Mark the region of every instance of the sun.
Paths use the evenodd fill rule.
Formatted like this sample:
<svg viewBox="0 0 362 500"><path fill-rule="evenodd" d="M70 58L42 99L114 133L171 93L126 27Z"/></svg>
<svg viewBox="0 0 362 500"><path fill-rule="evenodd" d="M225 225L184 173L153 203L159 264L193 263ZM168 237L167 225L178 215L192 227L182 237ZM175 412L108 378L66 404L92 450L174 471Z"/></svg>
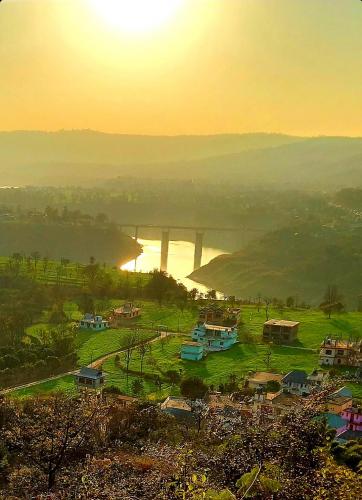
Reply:
<svg viewBox="0 0 362 500"><path fill-rule="evenodd" d="M166 24L176 15L185 0L91 0L91 2L97 12L107 23L120 30L127 33L145 33L154 31Z"/></svg>

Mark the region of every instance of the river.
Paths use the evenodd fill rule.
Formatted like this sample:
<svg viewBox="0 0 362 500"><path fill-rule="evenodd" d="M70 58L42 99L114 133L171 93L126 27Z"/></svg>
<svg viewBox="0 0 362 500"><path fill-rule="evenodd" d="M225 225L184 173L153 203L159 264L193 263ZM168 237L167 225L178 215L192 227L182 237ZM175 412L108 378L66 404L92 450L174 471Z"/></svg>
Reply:
<svg viewBox="0 0 362 500"><path fill-rule="evenodd" d="M197 288L202 293L206 293L208 288L186 277L193 271L194 248L194 244L187 241L170 241L169 245L168 266L167 272L187 287L187 289ZM161 244L160 240L137 239L143 247L143 253L137 259L137 261L133 260L123 265L121 269L130 271L149 272L156 268L160 267ZM202 262L203 266L219 255L227 253L226 251L221 249L208 247L203 247Z"/></svg>

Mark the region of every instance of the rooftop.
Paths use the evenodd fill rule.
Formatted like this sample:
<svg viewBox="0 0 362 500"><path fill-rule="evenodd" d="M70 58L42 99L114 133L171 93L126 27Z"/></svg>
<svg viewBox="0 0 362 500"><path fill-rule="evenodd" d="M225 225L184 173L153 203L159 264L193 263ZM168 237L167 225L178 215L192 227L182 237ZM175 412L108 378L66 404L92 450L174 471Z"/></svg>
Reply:
<svg viewBox="0 0 362 500"><path fill-rule="evenodd" d="M297 395L283 392L283 391L278 392L280 393L269 393L267 394L266 399L270 401L272 404L276 404L286 406L293 406L299 403L301 399L301 397Z"/></svg>
<svg viewBox="0 0 362 500"><path fill-rule="evenodd" d="M358 346L358 342L352 342L347 340L337 339L326 338L321 344L321 347L330 347L340 349L350 349L354 348Z"/></svg>
<svg viewBox="0 0 362 500"><path fill-rule="evenodd" d="M234 327L232 326L226 326L207 324L205 323L204 325L205 329L209 330L220 331L226 331L230 332L234 330Z"/></svg>
<svg viewBox="0 0 362 500"><path fill-rule="evenodd" d="M352 398L352 392L349 388L345 387L341 387L341 388L332 393L329 397L329 399L334 399L338 398L343 397L350 399Z"/></svg>
<svg viewBox="0 0 362 500"><path fill-rule="evenodd" d="M191 408L187 401L181 398L175 398L170 396L161 404L161 408L162 410L173 409L182 410L184 411L191 412Z"/></svg>
<svg viewBox="0 0 362 500"><path fill-rule="evenodd" d="M305 384L307 381L307 374L305 371L301 370L293 370L283 377L282 382L289 384L287 383Z"/></svg>
<svg viewBox="0 0 362 500"><path fill-rule="evenodd" d="M272 319L265 322L264 325L287 327L290 328L294 327L300 324L300 322L291 321L285 320L280 320Z"/></svg>
<svg viewBox="0 0 362 500"><path fill-rule="evenodd" d="M101 377L102 377L103 373L102 371L97 369L86 367L82 367L76 374L76 375L87 378L92 379L97 379Z"/></svg>
<svg viewBox="0 0 362 500"><path fill-rule="evenodd" d="M331 413L324 413L320 416L326 418L328 426L332 428L337 429L344 427L345 427L346 423L346 422L343 418L338 415Z"/></svg>
<svg viewBox="0 0 362 500"><path fill-rule="evenodd" d="M188 341L184 341L182 344L182 346L194 346L203 347L203 344L198 342Z"/></svg>
<svg viewBox="0 0 362 500"><path fill-rule="evenodd" d="M249 382L254 382L261 383L265 382L266 383L269 381L274 381L281 382L283 375L275 373L265 372L256 372L248 378Z"/></svg>

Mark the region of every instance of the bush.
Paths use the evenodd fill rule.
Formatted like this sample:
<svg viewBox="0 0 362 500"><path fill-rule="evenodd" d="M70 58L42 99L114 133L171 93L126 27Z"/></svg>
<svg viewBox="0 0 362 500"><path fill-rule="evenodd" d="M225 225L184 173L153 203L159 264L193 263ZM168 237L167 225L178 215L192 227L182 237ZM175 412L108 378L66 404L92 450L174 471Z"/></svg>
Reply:
<svg viewBox="0 0 362 500"><path fill-rule="evenodd" d="M200 378L196 377L189 377L182 380L180 387L181 393L184 397L191 399L200 399L204 397L208 389L208 387Z"/></svg>

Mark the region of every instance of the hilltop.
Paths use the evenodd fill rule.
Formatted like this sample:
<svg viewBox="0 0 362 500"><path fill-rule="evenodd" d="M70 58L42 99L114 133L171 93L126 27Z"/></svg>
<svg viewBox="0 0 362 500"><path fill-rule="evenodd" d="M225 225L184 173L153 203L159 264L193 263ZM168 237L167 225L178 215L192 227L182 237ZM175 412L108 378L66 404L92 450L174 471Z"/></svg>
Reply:
<svg viewBox="0 0 362 500"><path fill-rule="evenodd" d="M3 184L68 184L115 177L119 175L149 175L148 166L152 166L151 175L158 171L173 175L168 169L169 165L174 163L177 170L177 162L186 162L238 153L252 149L268 148L300 141L301 138L278 134L238 134L191 136L153 136L110 134L88 130L50 132L30 131L0 132L0 169ZM137 171L134 165L138 165Z"/></svg>

